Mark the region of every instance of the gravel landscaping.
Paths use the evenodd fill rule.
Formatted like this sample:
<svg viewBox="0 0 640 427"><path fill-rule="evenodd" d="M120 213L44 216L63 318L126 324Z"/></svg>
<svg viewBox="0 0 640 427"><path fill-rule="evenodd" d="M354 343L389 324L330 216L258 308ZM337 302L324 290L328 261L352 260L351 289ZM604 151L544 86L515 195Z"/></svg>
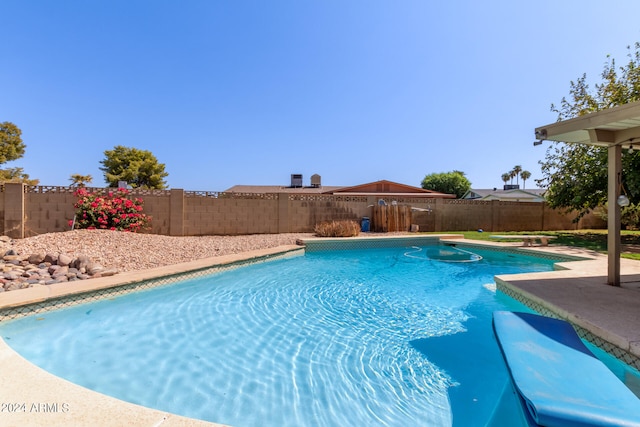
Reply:
<svg viewBox="0 0 640 427"><path fill-rule="evenodd" d="M100 230L74 230L63 232L49 233L23 239L10 239L3 237L0 241L0 252L3 256L2 264L4 277L0 275L0 291L18 289L26 285L16 286L16 270L20 271L21 281L28 270L34 276L39 269L42 273L46 270L53 276L55 271L43 258L36 263L32 261L39 258L33 254L47 255L48 263L62 254L62 258L70 261L80 258L89 260L111 274L152 268L180 263L205 258L239 253L251 250L296 244L297 239L311 237L312 233L297 233L232 236L201 236L179 237ZM72 277L69 272L66 277ZM35 284L36 279L30 281ZM70 267L75 267L71 262Z"/></svg>

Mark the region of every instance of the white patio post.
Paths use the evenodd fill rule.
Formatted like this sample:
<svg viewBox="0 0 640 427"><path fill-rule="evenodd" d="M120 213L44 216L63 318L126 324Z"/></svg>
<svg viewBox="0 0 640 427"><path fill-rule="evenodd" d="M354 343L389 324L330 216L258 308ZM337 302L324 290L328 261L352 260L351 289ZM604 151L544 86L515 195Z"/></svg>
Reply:
<svg viewBox="0 0 640 427"><path fill-rule="evenodd" d="M607 243L608 265L608 285L615 286L620 286L620 271L621 239L620 235L621 227L621 209L617 202L620 192L622 177L622 166L621 157L622 147L618 144L608 146L608 199L607 203L608 207L608 230Z"/></svg>

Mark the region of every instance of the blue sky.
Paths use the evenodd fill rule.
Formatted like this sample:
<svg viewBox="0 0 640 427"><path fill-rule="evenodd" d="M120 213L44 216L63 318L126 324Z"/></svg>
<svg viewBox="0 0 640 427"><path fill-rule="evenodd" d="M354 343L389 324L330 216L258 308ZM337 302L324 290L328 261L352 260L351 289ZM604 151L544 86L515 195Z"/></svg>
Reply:
<svg viewBox="0 0 640 427"><path fill-rule="evenodd" d="M526 188L534 187L546 146L533 147L534 128L557 120L549 106L568 94L570 82L585 73L592 85L597 82L609 54L621 65L626 62L627 46L640 40L640 3L636 0L437 1L419 0L194 0L172 1L0 0L2 53L0 72L0 121L11 121L21 128L27 149L24 157L1 167L20 167L43 185L69 185L71 174L93 175L93 186L105 186L99 162L117 144L150 151L166 166L168 187L220 192L236 184L288 185L291 173L303 173L305 186L313 174L320 174L324 185L354 185L383 179L418 186L427 173L463 170L475 188L501 187L501 175L517 164L533 173Z"/></svg>

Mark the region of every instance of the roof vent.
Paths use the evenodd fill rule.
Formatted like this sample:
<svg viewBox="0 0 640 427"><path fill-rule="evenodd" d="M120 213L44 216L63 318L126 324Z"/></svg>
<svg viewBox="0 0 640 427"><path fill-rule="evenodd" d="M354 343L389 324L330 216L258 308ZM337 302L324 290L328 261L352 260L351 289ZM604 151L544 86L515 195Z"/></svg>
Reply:
<svg viewBox="0 0 640 427"><path fill-rule="evenodd" d="M321 186L321 176L317 174L315 174L311 176L311 187L316 188L320 188Z"/></svg>
<svg viewBox="0 0 640 427"><path fill-rule="evenodd" d="M303 186L303 175L301 174L291 174L291 187L294 188L299 188Z"/></svg>

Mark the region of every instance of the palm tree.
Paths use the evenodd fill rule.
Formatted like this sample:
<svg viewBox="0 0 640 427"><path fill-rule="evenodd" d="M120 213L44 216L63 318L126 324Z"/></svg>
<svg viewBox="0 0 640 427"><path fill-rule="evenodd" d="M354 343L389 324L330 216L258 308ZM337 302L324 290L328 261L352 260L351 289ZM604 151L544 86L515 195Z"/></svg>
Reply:
<svg viewBox="0 0 640 427"><path fill-rule="evenodd" d="M72 182L71 186L84 187L86 183L87 184L92 182L92 176L88 175L72 174L70 178Z"/></svg>
<svg viewBox="0 0 640 427"><path fill-rule="evenodd" d="M509 173L503 173L501 177L501 178L504 182L504 184L505 186L511 177L511 174Z"/></svg>
<svg viewBox="0 0 640 427"><path fill-rule="evenodd" d="M520 165L515 165L512 171L513 176L516 178L516 184L519 185L519 181L518 179L520 174L522 170L522 166Z"/></svg>
<svg viewBox="0 0 640 427"><path fill-rule="evenodd" d="M523 189L527 188L526 187L525 185L525 181L531 177L531 173L529 171L525 170L524 170L520 172L520 176L523 180Z"/></svg>

